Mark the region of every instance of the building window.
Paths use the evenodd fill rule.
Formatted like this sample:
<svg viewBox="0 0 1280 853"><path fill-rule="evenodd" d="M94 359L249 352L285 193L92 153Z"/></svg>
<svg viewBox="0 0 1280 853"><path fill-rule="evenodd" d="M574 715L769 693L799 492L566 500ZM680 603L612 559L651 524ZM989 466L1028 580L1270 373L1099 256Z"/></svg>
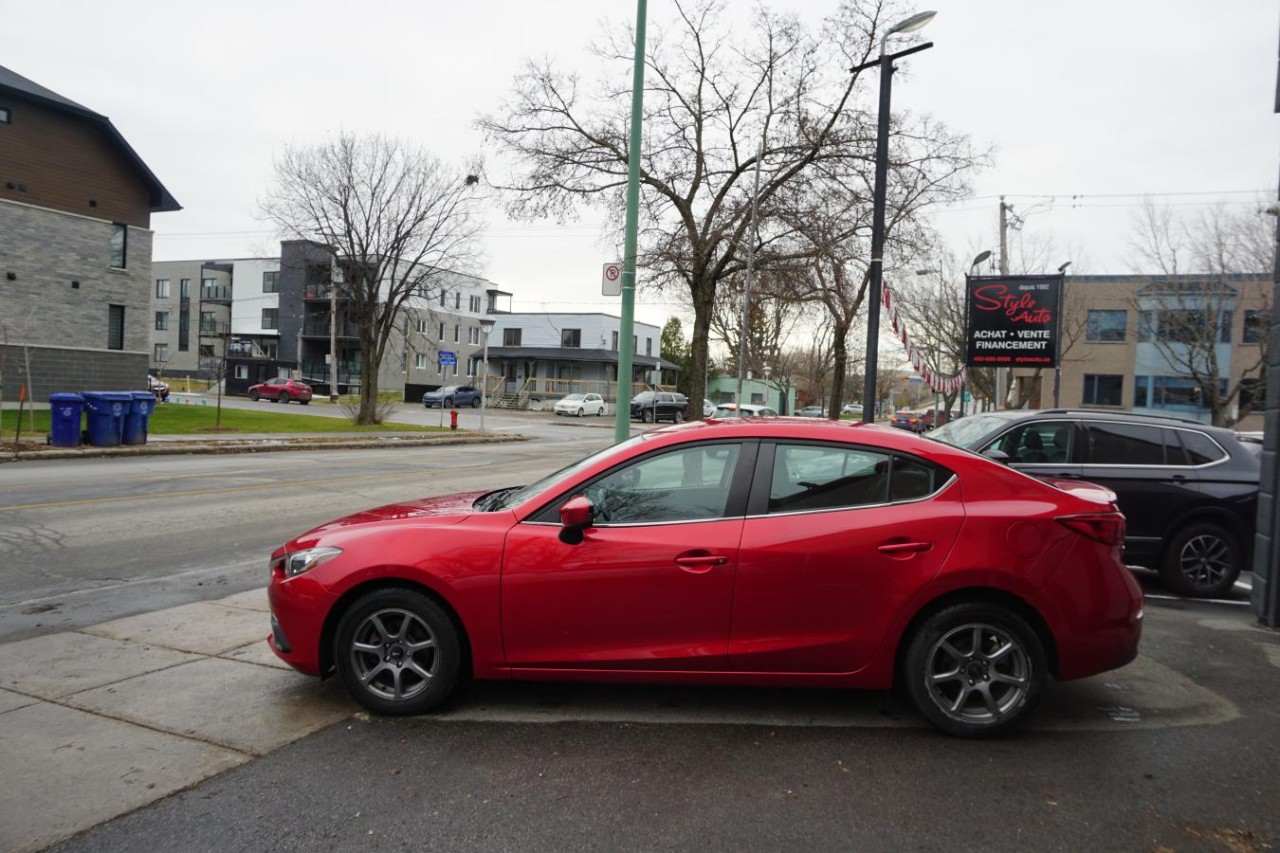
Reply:
<svg viewBox="0 0 1280 853"><path fill-rule="evenodd" d="M1127 310L1089 310L1087 316L1086 341L1095 342L1122 342L1126 339Z"/></svg>
<svg viewBox="0 0 1280 853"><path fill-rule="evenodd" d="M1084 379L1084 389L1082 402L1084 405L1121 406L1123 377L1119 375L1099 375L1085 374Z"/></svg>
<svg viewBox="0 0 1280 853"><path fill-rule="evenodd" d="M167 331L169 328L169 312L165 311L166 312L155 312L155 330L160 331Z"/></svg>
<svg viewBox="0 0 1280 853"><path fill-rule="evenodd" d="M235 379L248 379L249 376L248 365L238 364L235 367Z"/></svg>
<svg viewBox="0 0 1280 853"><path fill-rule="evenodd" d="M453 332L453 341L457 344L460 340L460 328L458 324L455 324Z"/></svg>
<svg viewBox="0 0 1280 853"><path fill-rule="evenodd" d="M455 310L459 310L461 302L461 292L455 292L454 297L454 306Z"/></svg>
<svg viewBox="0 0 1280 853"><path fill-rule="evenodd" d="M278 308L262 309L262 328L265 330L274 330L278 328Z"/></svg>
<svg viewBox="0 0 1280 853"><path fill-rule="evenodd" d="M468 343L472 345L480 345L480 328L472 326L468 328Z"/></svg>
<svg viewBox="0 0 1280 853"><path fill-rule="evenodd" d="M580 348L581 344L581 329L574 329L566 328L561 330L561 348Z"/></svg>
<svg viewBox="0 0 1280 853"><path fill-rule="evenodd" d="M112 223L109 244L110 264L111 268L123 269L127 268L127 225L120 223Z"/></svg>
<svg viewBox="0 0 1280 853"><path fill-rule="evenodd" d="M11 124L11 112L9 107L0 107L0 123L7 124Z"/></svg>
<svg viewBox="0 0 1280 853"><path fill-rule="evenodd" d="M516 347L521 346L522 332L521 328L509 328L503 330L503 347Z"/></svg>
<svg viewBox="0 0 1280 853"><path fill-rule="evenodd" d="M201 359L215 358L216 356L215 347L212 345L199 345L199 355Z"/></svg>
<svg viewBox="0 0 1280 853"><path fill-rule="evenodd" d="M428 320L419 318L416 322L416 326L417 332L424 335L428 333L429 325Z"/></svg>
<svg viewBox="0 0 1280 853"><path fill-rule="evenodd" d="M263 273L263 293L278 293L278 271L268 271Z"/></svg>
<svg viewBox="0 0 1280 853"><path fill-rule="evenodd" d="M190 313L188 309L184 308L179 315L179 338L178 345L179 351L184 352L189 351Z"/></svg>
<svg viewBox="0 0 1280 853"><path fill-rule="evenodd" d="M445 307L446 305L447 293L443 288L440 293L440 297L439 299L441 307Z"/></svg>
<svg viewBox="0 0 1280 853"><path fill-rule="evenodd" d="M164 343L158 343L154 345L154 362L158 364L164 363L168 361L168 345Z"/></svg>
<svg viewBox="0 0 1280 853"><path fill-rule="evenodd" d="M445 339L445 327L446 329L445 323L441 322L438 328L438 339L443 342Z"/></svg>
<svg viewBox="0 0 1280 853"><path fill-rule="evenodd" d="M645 353L648 357L652 355L652 338L646 338L646 342Z"/></svg>
<svg viewBox="0 0 1280 853"><path fill-rule="evenodd" d="M1138 339L1142 341L1159 341L1190 344L1211 342L1214 338L1223 343L1230 343L1231 310L1179 309L1159 309L1140 311ZM1213 319L1216 319L1217 328L1211 332Z"/></svg>
<svg viewBox="0 0 1280 853"><path fill-rule="evenodd" d="M200 317L200 330L202 334L214 334L216 331L216 322L214 313L210 311L208 312L201 312Z"/></svg>
<svg viewBox="0 0 1280 853"><path fill-rule="evenodd" d="M1249 344L1258 344L1266 341L1267 328L1271 312L1263 310L1245 310L1244 315L1244 322L1242 343Z"/></svg>
<svg viewBox="0 0 1280 853"><path fill-rule="evenodd" d="M155 292L156 298L163 299L169 299L171 292L169 279L157 279Z"/></svg>
<svg viewBox="0 0 1280 853"><path fill-rule="evenodd" d="M114 350L124 350L124 344L125 305L108 305L108 337L107 348Z"/></svg>
<svg viewBox="0 0 1280 853"><path fill-rule="evenodd" d="M482 309L482 301L480 296L473 295L469 299L470 312L479 314Z"/></svg>
<svg viewBox="0 0 1280 853"><path fill-rule="evenodd" d="M180 299L190 299L191 293L191 279L180 279ZM203 279L203 285L210 286L216 284L216 280L212 279Z"/></svg>
<svg viewBox="0 0 1280 853"><path fill-rule="evenodd" d="M426 369L429 363L426 353L415 353L415 369Z"/></svg>
<svg viewBox="0 0 1280 853"><path fill-rule="evenodd" d="M612 333L612 340L611 347L612 351L618 351L619 345L619 332L615 330Z"/></svg>
<svg viewBox="0 0 1280 853"><path fill-rule="evenodd" d="M265 358L275 360L278 356L278 344L273 341L269 342L265 341L260 344L264 359Z"/></svg>

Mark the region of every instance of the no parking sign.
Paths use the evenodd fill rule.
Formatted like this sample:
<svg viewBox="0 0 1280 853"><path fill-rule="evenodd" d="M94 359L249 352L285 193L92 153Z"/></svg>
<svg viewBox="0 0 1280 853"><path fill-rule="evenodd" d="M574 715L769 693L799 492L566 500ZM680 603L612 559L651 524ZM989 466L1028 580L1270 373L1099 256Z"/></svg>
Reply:
<svg viewBox="0 0 1280 853"><path fill-rule="evenodd" d="M620 296L622 291L622 266L619 262L604 263L602 277L602 294L606 296Z"/></svg>

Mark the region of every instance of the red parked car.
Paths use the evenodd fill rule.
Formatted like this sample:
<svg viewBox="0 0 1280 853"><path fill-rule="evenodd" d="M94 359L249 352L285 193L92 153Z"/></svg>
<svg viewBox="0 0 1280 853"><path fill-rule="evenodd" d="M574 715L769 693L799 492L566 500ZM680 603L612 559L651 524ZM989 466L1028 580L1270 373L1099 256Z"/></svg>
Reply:
<svg viewBox="0 0 1280 853"><path fill-rule="evenodd" d="M779 417L696 422L653 431L594 454L529 486L413 501L364 511L313 529L274 551L270 559L271 648L304 674L338 674L358 703L381 714L418 714L441 704L464 674L483 679L597 680L886 689L900 683L926 719L961 736L994 733L1017 723L1036 705L1047 679L1076 679L1125 665L1137 654L1142 614L1141 590L1119 559L1125 524L1108 490L1080 481L1041 481L967 451L885 427Z"/></svg>
<svg viewBox="0 0 1280 853"><path fill-rule="evenodd" d="M276 378L251 386L247 392L250 400L268 399L276 402L287 403L292 400L304 405L309 404L313 396L313 392L311 386L299 380L283 378Z"/></svg>

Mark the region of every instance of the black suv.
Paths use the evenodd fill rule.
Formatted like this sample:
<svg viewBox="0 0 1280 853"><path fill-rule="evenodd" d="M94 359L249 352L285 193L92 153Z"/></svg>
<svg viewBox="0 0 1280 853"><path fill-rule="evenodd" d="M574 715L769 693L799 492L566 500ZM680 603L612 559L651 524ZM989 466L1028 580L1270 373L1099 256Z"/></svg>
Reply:
<svg viewBox="0 0 1280 853"><path fill-rule="evenodd" d="M995 458L1031 475L1050 478L1081 479L1106 486L1116 493L1118 506L1126 517L1125 562L1158 570L1168 586L1184 594L1215 598L1229 591L1251 559L1260 476L1260 457L1243 446L1231 431L1188 420L1139 414L1056 409L1000 411L975 415L945 425L927 434L932 438Z"/></svg>
<svg viewBox="0 0 1280 853"><path fill-rule="evenodd" d="M656 421L669 420L676 424L688 419L689 407L686 396L676 392L664 392L644 391L632 397L630 407L630 418L648 423Z"/></svg>

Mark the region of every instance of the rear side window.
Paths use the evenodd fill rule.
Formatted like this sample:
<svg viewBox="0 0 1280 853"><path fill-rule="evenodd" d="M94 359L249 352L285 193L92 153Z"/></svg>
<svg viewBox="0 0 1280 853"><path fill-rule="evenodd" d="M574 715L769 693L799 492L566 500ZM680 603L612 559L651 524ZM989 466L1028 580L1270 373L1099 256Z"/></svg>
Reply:
<svg viewBox="0 0 1280 853"><path fill-rule="evenodd" d="M769 514L855 507L918 499L929 496L950 478L950 473L928 463L906 457L857 448L814 445L793 445L779 444L775 450L768 505Z"/></svg>
<svg viewBox="0 0 1280 853"><path fill-rule="evenodd" d="M1133 466L1166 464L1163 428L1132 424L1095 422L1088 424L1089 450L1088 463Z"/></svg>
<svg viewBox="0 0 1280 853"><path fill-rule="evenodd" d="M1192 465L1200 465L1218 461L1226 457L1226 452L1215 442L1205 434L1188 430L1174 430L1181 440Z"/></svg>

